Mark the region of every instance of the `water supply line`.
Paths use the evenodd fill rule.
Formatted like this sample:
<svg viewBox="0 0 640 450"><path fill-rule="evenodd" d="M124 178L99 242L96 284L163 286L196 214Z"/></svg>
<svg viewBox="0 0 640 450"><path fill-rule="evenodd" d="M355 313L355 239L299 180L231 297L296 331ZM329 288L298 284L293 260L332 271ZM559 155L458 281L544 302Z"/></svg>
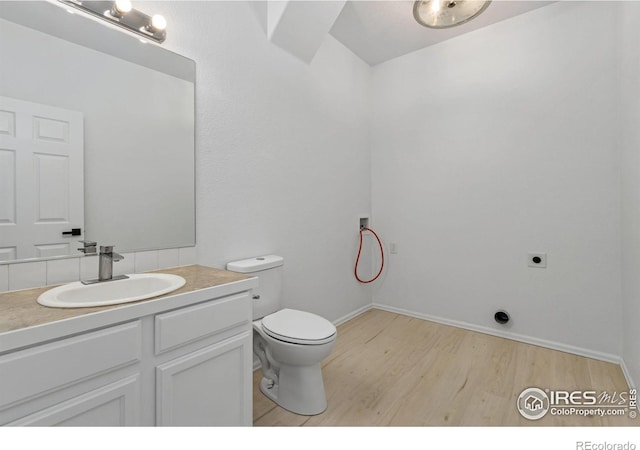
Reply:
<svg viewBox="0 0 640 450"><path fill-rule="evenodd" d="M356 279L361 283L370 283L378 279L382 273L384 266L384 252L382 243L379 237L374 230L364 226L361 226L359 232L360 241L359 242L359 247L354 269L354 274ZM369 280L364 280L359 277L358 272L358 266L361 254L363 242L363 231L369 231L374 235L378 242L380 250L381 256L381 265L379 270L376 276Z"/></svg>

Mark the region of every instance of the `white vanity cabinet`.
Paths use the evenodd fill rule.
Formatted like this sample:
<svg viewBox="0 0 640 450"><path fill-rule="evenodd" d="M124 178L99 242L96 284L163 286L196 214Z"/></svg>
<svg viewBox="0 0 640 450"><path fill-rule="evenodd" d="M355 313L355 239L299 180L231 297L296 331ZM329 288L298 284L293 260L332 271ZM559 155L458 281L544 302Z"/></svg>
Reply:
<svg viewBox="0 0 640 450"><path fill-rule="evenodd" d="M180 296L141 303L141 307L122 308L111 315L125 320L40 342L0 353L0 425L137 426L219 426L252 425L252 343L250 282L235 288L221 289L221 297L202 300L202 291L182 302ZM108 315L102 312L84 317ZM87 321L96 324L96 317ZM97 323L108 321L104 316Z"/></svg>
<svg viewBox="0 0 640 450"><path fill-rule="evenodd" d="M155 353L160 356L165 355L166 362L156 364L156 424L162 426L231 425L252 425L252 354L251 297L246 293L228 297L217 302L209 302L155 316ZM202 343L196 351L186 352L180 349Z"/></svg>

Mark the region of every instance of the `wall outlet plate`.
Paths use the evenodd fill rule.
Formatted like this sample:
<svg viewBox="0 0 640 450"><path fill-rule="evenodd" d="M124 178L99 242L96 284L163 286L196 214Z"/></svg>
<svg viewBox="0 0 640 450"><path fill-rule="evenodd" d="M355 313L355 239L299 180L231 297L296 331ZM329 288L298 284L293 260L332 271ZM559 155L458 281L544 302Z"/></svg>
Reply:
<svg viewBox="0 0 640 450"><path fill-rule="evenodd" d="M547 268L547 257L546 253L536 252L529 252L528 255L528 266L535 268Z"/></svg>

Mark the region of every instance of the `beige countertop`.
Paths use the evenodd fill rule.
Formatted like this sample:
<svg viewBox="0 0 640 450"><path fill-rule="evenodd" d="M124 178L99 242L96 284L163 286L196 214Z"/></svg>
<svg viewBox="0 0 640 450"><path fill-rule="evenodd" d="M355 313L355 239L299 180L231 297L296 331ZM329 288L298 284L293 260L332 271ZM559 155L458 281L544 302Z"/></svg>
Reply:
<svg viewBox="0 0 640 450"><path fill-rule="evenodd" d="M173 274L181 276L186 279L186 284L181 288L168 294L140 301L123 304L98 307L80 308L52 308L43 306L37 303L37 299L40 294L54 287L54 286L2 293L0 295L0 333L4 333L86 315L152 301L167 297L245 280L252 277L242 274L196 265L160 270L153 272Z"/></svg>

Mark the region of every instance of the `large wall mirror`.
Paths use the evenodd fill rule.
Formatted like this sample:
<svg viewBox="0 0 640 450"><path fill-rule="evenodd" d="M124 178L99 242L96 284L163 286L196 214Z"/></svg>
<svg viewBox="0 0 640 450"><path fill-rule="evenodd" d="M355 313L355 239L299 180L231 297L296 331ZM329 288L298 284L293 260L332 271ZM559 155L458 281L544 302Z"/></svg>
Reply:
<svg viewBox="0 0 640 450"><path fill-rule="evenodd" d="M99 245L115 245L118 252L195 246L194 119L195 65L193 61L77 13L72 14L57 2L1 1L0 6L0 263L27 259L78 255L79 240L97 241Z"/></svg>

